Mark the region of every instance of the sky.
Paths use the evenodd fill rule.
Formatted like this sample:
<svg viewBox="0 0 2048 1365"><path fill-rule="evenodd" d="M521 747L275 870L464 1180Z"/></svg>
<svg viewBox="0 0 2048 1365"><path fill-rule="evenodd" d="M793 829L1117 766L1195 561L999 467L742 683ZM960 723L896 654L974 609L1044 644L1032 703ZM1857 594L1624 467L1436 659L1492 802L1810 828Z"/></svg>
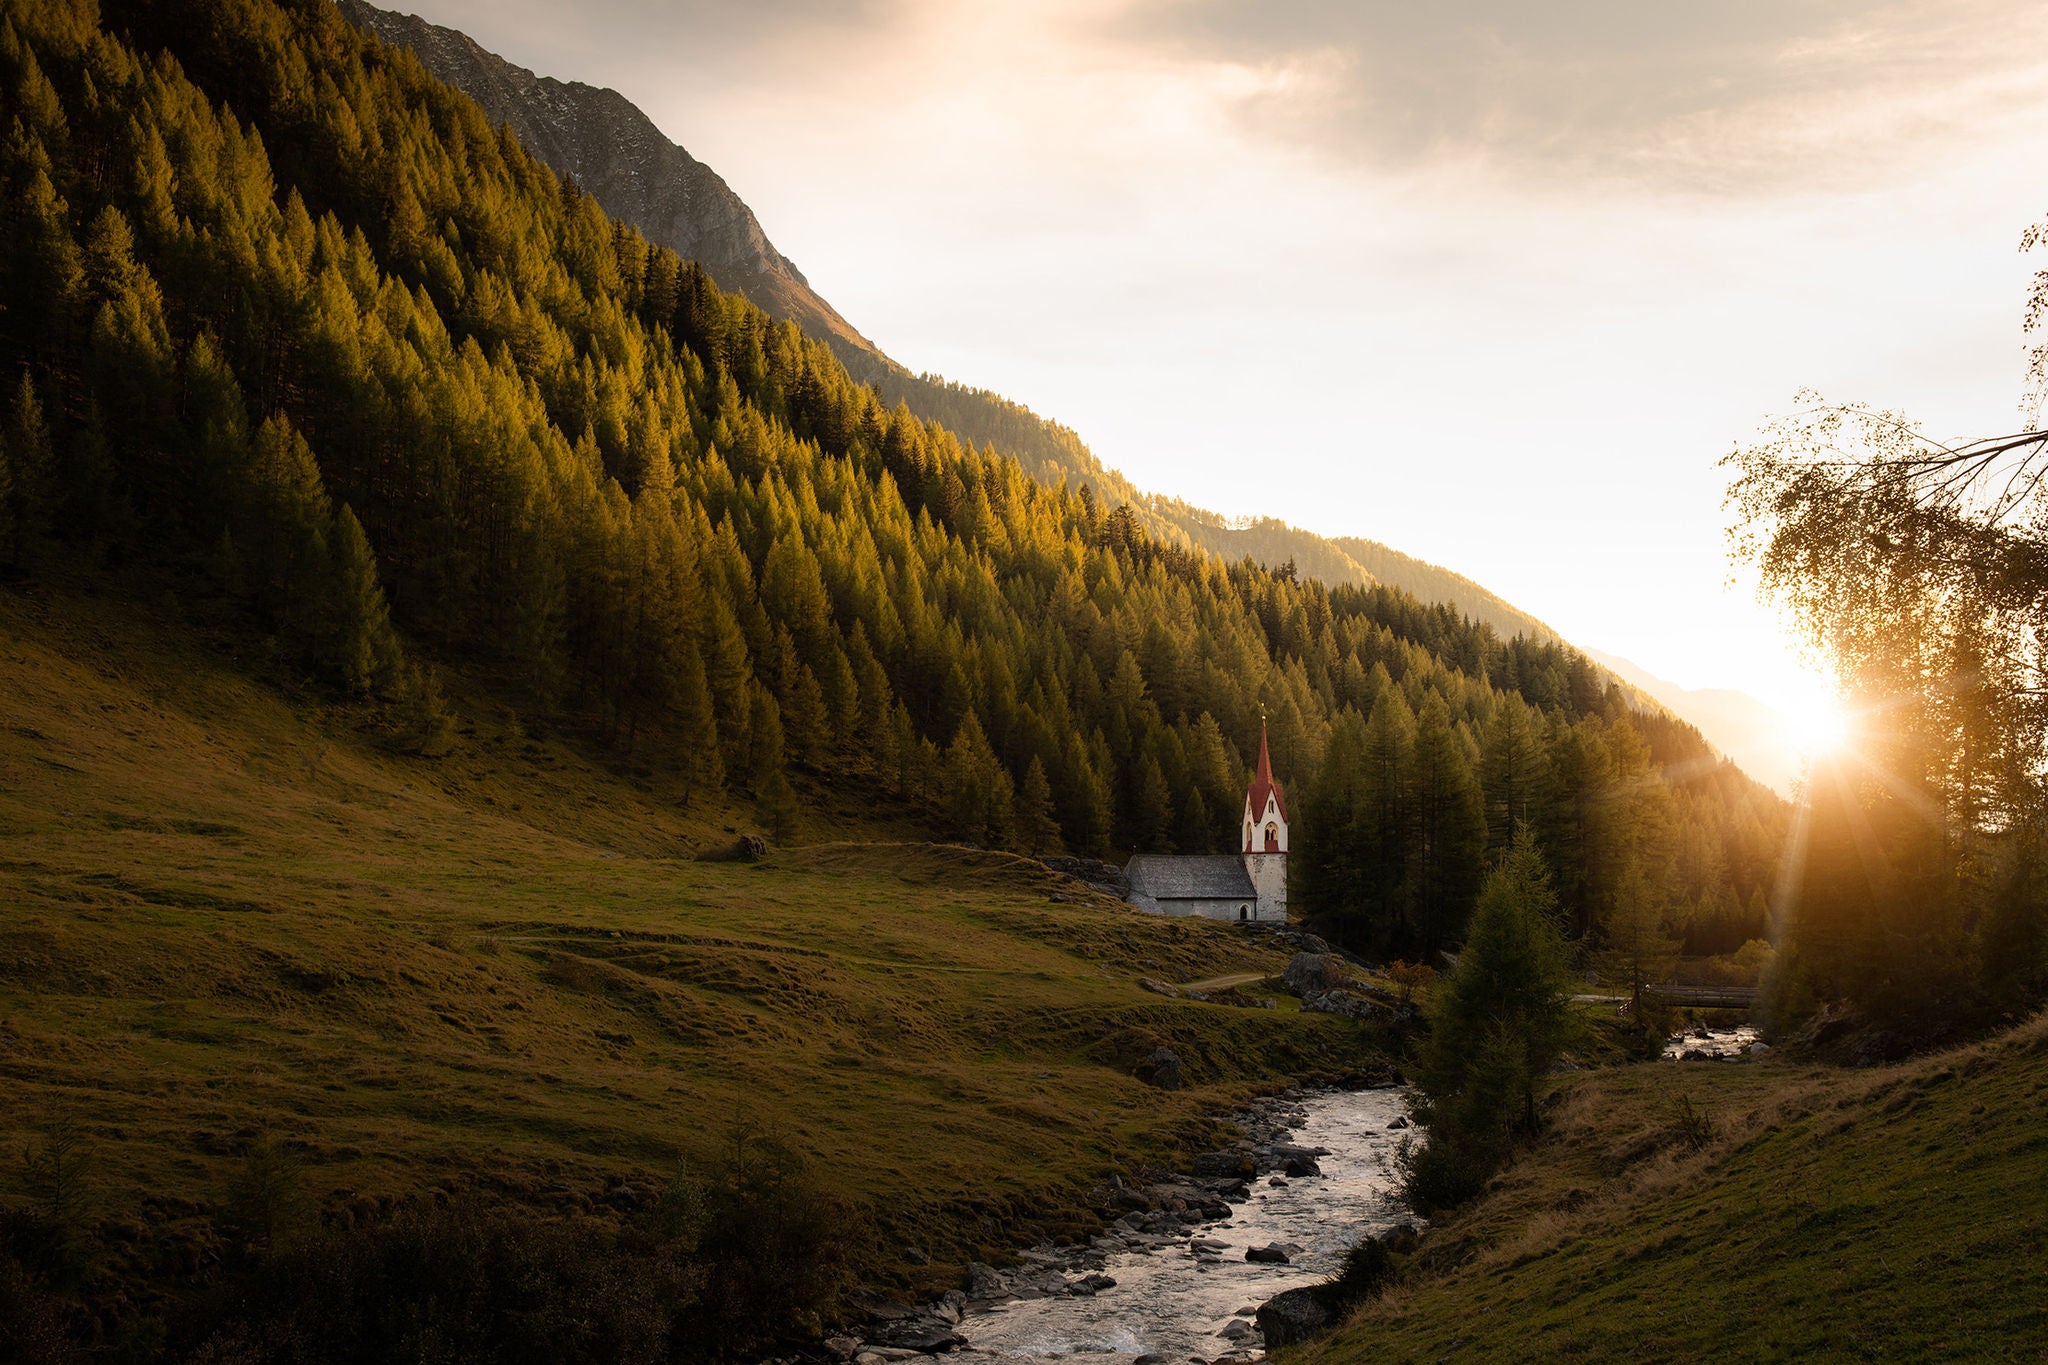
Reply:
<svg viewBox="0 0 2048 1365"><path fill-rule="evenodd" d="M1582 643L1689 687L1736 687L1793 707L1810 702L1815 680L1726 556L1723 457L1805 390L1902 409L1945 438L2015 430L2025 357L2020 308L2035 261L2017 252L2020 232L2048 212L2036 175L2048 150L2048 7L2006 0L1703 0L1684 6L1627 0L1111 0L1005 4L957 0L586 0L395 0L540 73L615 87L730 183L822 296L897 361L1010 396L1069 426L1138 485L1233 515L1272 515L1328 535L1363 535L1468 575Z"/></svg>

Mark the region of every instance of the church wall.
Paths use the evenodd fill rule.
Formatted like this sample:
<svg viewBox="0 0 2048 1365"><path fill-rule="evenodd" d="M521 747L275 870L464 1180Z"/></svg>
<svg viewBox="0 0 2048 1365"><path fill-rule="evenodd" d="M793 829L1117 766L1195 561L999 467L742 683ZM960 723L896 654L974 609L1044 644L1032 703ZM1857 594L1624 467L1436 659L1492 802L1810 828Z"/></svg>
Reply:
<svg viewBox="0 0 2048 1365"><path fill-rule="evenodd" d="M1255 915L1261 922L1284 922L1287 917L1286 865L1288 856L1283 853L1268 854L1252 853L1245 855L1246 868L1258 897Z"/></svg>
<svg viewBox="0 0 2048 1365"><path fill-rule="evenodd" d="M1133 896L1132 903L1144 908L1175 917L1197 916L1222 921L1239 922L1240 907L1247 910L1246 922L1257 916L1258 903L1241 898L1214 899L1198 898L1178 898L1162 901Z"/></svg>

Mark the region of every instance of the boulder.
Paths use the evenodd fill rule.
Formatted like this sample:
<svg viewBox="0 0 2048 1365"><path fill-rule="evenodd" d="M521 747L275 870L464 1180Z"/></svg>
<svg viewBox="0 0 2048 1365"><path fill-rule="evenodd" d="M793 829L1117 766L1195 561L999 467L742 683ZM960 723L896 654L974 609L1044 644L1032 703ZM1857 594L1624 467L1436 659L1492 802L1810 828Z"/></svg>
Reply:
<svg viewBox="0 0 2048 1365"><path fill-rule="evenodd" d="M1234 1319L1215 1334L1219 1337L1234 1342L1242 1342L1251 1337L1255 1330L1251 1324L1241 1319Z"/></svg>
<svg viewBox="0 0 2048 1365"><path fill-rule="evenodd" d="M1327 1013L1362 1021L1382 1020L1394 1017L1395 1011L1381 1003L1348 990L1332 989L1320 990L1312 988L1303 992L1301 1008L1305 1012Z"/></svg>
<svg viewBox="0 0 2048 1365"><path fill-rule="evenodd" d="M1329 957L1322 953L1302 951L1296 953L1283 971L1283 979L1291 990L1304 997L1310 993L1327 990L1332 984L1329 973Z"/></svg>
<svg viewBox="0 0 2048 1365"><path fill-rule="evenodd" d="M1407 1129L1412 1125L1406 1115L1398 1115L1387 1126L1388 1131L1395 1131Z"/></svg>
<svg viewBox="0 0 2048 1365"><path fill-rule="evenodd" d="M1286 1291L1260 1306L1256 1315L1257 1325L1268 1349L1298 1344L1307 1341L1331 1324L1331 1315L1311 1286Z"/></svg>
<svg viewBox="0 0 2048 1365"><path fill-rule="evenodd" d="M1277 1244L1270 1244L1264 1247L1247 1248L1245 1258L1247 1262L1273 1264L1290 1264L1290 1258L1286 1250Z"/></svg>
<svg viewBox="0 0 2048 1365"><path fill-rule="evenodd" d="M1116 1287L1117 1283L1114 1277L1100 1273L1094 1273L1070 1283L1068 1287L1069 1292L1082 1296L1090 1296Z"/></svg>
<svg viewBox="0 0 2048 1365"><path fill-rule="evenodd" d="M1172 1050L1162 1045L1154 1050L1141 1066L1138 1073L1140 1079L1158 1088L1177 1091L1182 1086L1181 1061Z"/></svg>
<svg viewBox="0 0 2048 1365"><path fill-rule="evenodd" d="M871 1321L884 1323L906 1321L916 1317L916 1310L904 1304L875 1295L853 1298L854 1305L864 1310Z"/></svg>
<svg viewBox="0 0 2048 1365"><path fill-rule="evenodd" d="M987 1264L979 1262L970 1262L967 1267L970 1283L968 1294L971 1299L992 1299L1007 1296L1011 1291L1009 1281L1003 1274Z"/></svg>
<svg viewBox="0 0 2048 1365"><path fill-rule="evenodd" d="M860 1344L855 1338L840 1336L826 1338L823 1343L824 1349L839 1361L851 1360L860 1350Z"/></svg>
<svg viewBox="0 0 2048 1365"><path fill-rule="evenodd" d="M1413 1252L1419 1241L1419 1232L1413 1223L1404 1221L1375 1234L1374 1239L1392 1253L1405 1255Z"/></svg>
<svg viewBox="0 0 2048 1365"><path fill-rule="evenodd" d="M1242 1151L1218 1150L1200 1154L1193 1160L1193 1174L1199 1177L1244 1179L1254 1174L1255 1168L1252 1158Z"/></svg>
<svg viewBox="0 0 2048 1365"><path fill-rule="evenodd" d="M1314 1158L1302 1156L1288 1157L1283 1167L1284 1174L1291 1178L1317 1177L1322 1175L1319 1165Z"/></svg>
<svg viewBox="0 0 2048 1365"><path fill-rule="evenodd" d="M920 1317L902 1322L888 1324L870 1332L872 1341L899 1350L929 1355L950 1352L966 1344L966 1340L949 1324L929 1318Z"/></svg>

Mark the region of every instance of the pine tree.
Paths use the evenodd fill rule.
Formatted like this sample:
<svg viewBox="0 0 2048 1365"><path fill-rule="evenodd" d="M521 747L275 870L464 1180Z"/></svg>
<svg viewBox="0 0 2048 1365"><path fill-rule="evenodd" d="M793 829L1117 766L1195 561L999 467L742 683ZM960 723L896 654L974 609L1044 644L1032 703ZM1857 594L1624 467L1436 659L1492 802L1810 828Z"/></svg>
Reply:
<svg viewBox="0 0 2048 1365"><path fill-rule="evenodd" d="M1556 898L1532 838L1525 832L1486 879L1456 968L1437 983L1429 1008L1431 1030L1416 1059L1414 1108L1427 1129L1429 1142L1409 1155L1408 1192L1423 1209L1456 1203L1474 1193L1504 1158L1513 1139L1535 1127L1534 1086L1568 1041L1571 1032L1569 955L1558 927Z"/></svg>
<svg viewBox="0 0 2048 1365"><path fill-rule="evenodd" d="M1602 919L1599 965L1605 980L1630 992L1632 1018L1640 1023L1646 1019L1644 988L1667 979L1679 956L1680 942L1667 933L1664 918L1639 869L1631 869L1620 885L1616 903Z"/></svg>
<svg viewBox="0 0 2048 1365"><path fill-rule="evenodd" d="M1043 763L1035 754L1031 760L1017 798L1017 828L1022 851L1041 856L1059 852L1061 848L1060 827L1053 814L1051 786Z"/></svg>
<svg viewBox="0 0 2048 1365"><path fill-rule="evenodd" d="M358 519L346 504L336 516L335 529L329 541L333 562L331 596L333 606L332 657L346 686L363 693L386 686L396 674L402 659L368 540Z"/></svg>
<svg viewBox="0 0 2048 1365"><path fill-rule="evenodd" d="M19 563L18 513L12 460L9 454L5 431L0 429L0 566L13 566Z"/></svg>
<svg viewBox="0 0 2048 1365"><path fill-rule="evenodd" d="M1134 837L1138 851L1170 852L1172 847L1169 836L1173 813L1171 796L1160 766L1148 750L1140 755L1133 784Z"/></svg>
<svg viewBox="0 0 2048 1365"><path fill-rule="evenodd" d="M758 784L756 803L764 821L776 843L788 845L800 836L803 822L798 798L784 771L779 766L769 771Z"/></svg>
<svg viewBox="0 0 2048 1365"><path fill-rule="evenodd" d="M1481 744L1484 760L1482 783L1485 794L1489 851L1503 851L1512 845L1517 829L1536 821L1548 767L1542 743L1529 707L1519 697L1508 695L1499 698L1492 716L1483 729Z"/></svg>
<svg viewBox="0 0 2048 1365"><path fill-rule="evenodd" d="M51 525L55 462L50 435L33 381L25 372L16 386L0 434L0 446L6 451L11 487L8 499L11 563L24 566L28 563L34 538Z"/></svg>
<svg viewBox="0 0 2048 1365"><path fill-rule="evenodd" d="M1011 841L1014 817L1014 785L1001 767L974 712L969 711L945 754L946 790L951 826L956 837L969 844L994 847Z"/></svg>
<svg viewBox="0 0 2048 1365"><path fill-rule="evenodd" d="M1403 949L1424 957L1458 942L1483 872L1485 830L1480 789L1470 770L1441 696L1433 691L1427 695L1416 729L1410 780L1413 842L1407 856L1411 929Z"/></svg>
<svg viewBox="0 0 2048 1365"><path fill-rule="evenodd" d="M1177 843L1182 851L1192 853L1206 853L1212 849L1214 819L1210 816L1200 786L1190 786L1182 804Z"/></svg>
<svg viewBox="0 0 2048 1365"><path fill-rule="evenodd" d="M1408 864L1412 816L1411 791L1416 722L1400 689L1388 686L1379 693L1361 736L1361 783L1354 835L1360 840L1357 895L1376 947L1384 947L1399 938L1413 890Z"/></svg>

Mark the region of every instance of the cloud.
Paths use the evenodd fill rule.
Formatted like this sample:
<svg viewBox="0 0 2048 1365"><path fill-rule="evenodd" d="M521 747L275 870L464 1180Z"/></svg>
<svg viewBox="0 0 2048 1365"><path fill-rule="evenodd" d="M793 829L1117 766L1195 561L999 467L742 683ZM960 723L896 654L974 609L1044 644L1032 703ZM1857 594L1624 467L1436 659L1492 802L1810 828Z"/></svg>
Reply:
<svg viewBox="0 0 2048 1365"><path fill-rule="evenodd" d="M1928 154L1953 135L2038 105L2048 85L2048 12L2019 0L1715 0L1684 4L1647 0L1445 0L1142 0L1104 24L1105 34L1142 52L1161 50L1263 73L1238 108L1245 125L1260 134L1382 169L1469 158L1530 177L1613 178L1664 188L1719 192L1805 183L1854 186L1903 157Z"/></svg>

